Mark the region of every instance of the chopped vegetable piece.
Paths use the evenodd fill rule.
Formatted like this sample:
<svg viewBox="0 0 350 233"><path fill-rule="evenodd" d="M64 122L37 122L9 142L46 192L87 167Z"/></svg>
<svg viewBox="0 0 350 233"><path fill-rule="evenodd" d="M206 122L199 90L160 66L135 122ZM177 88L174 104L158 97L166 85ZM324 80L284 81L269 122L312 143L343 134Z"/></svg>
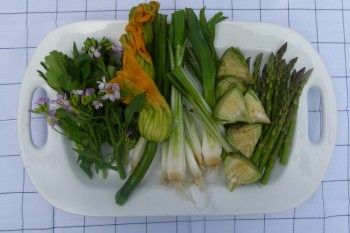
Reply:
<svg viewBox="0 0 350 233"><path fill-rule="evenodd" d="M261 176L261 173L255 165L247 158L239 154L229 154L225 157L224 162L224 170L227 181L226 185L229 190L232 191L239 186L255 182L259 180Z"/></svg>
<svg viewBox="0 0 350 233"><path fill-rule="evenodd" d="M249 89L244 96L244 98L246 105L247 110L249 118L250 118L250 122L255 123L265 123L269 124L271 122L266 114L264 109L259 99L256 95L254 91L251 89Z"/></svg>
<svg viewBox="0 0 350 233"><path fill-rule="evenodd" d="M262 129L262 125L260 124L247 124L241 123L243 124L238 124L234 125L227 129L227 131L228 141L244 155L249 158L250 158L260 137Z"/></svg>
<svg viewBox="0 0 350 233"><path fill-rule="evenodd" d="M219 99L232 87L235 86L237 86L243 91L241 92L245 92L248 86L239 79L233 76L225 76L217 82L216 87L216 98Z"/></svg>
<svg viewBox="0 0 350 233"><path fill-rule="evenodd" d="M239 49L234 47L230 47L230 48L226 50L223 56L221 57L217 71L217 76L218 78L222 78L229 75L234 76L241 79L244 82L248 84L253 84L255 80L254 79L250 73L249 68L247 64L243 54L242 53Z"/></svg>
<svg viewBox="0 0 350 233"><path fill-rule="evenodd" d="M250 122L246 108L244 99L243 95L241 91L238 87L232 87L232 88L228 90L226 94L220 98L220 99L217 103L213 111L213 117L220 123L224 123L246 122Z"/></svg>

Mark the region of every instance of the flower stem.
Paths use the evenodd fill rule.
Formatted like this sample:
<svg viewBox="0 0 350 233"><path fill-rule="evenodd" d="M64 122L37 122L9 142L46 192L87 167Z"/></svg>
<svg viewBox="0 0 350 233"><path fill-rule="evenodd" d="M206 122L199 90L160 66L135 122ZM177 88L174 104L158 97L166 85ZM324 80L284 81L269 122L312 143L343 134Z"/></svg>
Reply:
<svg viewBox="0 0 350 233"><path fill-rule="evenodd" d="M126 175L122 161L121 153L122 151L122 147L121 149L122 143L118 142L117 143L113 130L113 128L110 121L110 112L108 107L106 107L105 110L105 114L104 118L109 134L113 148L113 157L115 158L117 165L118 172L121 179L125 179L126 177Z"/></svg>
<svg viewBox="0 0 350 233"><path fill-rule="evenodd" d="M97 66L102 70L104 74L107 79L107 83L108 82L111 80L111 76L110 78L109 75L106 69L105 62L104 64L103 58L97 58Z"/></svg>

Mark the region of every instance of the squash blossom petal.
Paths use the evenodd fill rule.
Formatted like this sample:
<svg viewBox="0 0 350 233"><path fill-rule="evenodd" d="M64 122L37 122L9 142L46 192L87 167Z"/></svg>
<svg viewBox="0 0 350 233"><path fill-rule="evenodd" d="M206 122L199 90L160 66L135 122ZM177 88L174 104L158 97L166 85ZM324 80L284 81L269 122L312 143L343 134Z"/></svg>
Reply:
<svg viewBox="0 0 350 233"><path fill-rule="evenodd" d="M159 7L159 3L155 1L151 1L150 3L142 4L132 8L129 15L129 22L125 29L126 33L121 36L120 41L124 49L123 58L123 69L117 72L116 77L111 80L110 83L117 83L122 91L123 95L123 102L129 103L133 97L143 92L146 92L146 99L145 104L140 113L138 123L139 130L142 136L149 140L160 142L166 140L170 135L173 120L170 108L154 82L155 71L151 57L146 48L147 44L151 43L153 39L152 24L158 12Z"/></svg>

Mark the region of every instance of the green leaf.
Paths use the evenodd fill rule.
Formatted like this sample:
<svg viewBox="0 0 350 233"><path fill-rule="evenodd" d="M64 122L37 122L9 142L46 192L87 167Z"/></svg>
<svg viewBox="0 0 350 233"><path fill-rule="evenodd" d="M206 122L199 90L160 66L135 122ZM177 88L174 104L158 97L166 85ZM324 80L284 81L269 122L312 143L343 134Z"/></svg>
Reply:
<svg viewBox="0 0 350 233"><path fill-rule="evenodd" d="M75 89L78 89L78 83L76 80L72 80L72 76L74 75L80 76L78 75L79 71L78 68L74 65L74 61L66 55L55 50L51 52L45 58L45 62L48 69L46 73L47 83L54 89L59 92L65 91L66 92L70 92Z"/></svg>
<svg viewBox="0 0 350 233"><path fill-rule="evenodd" d="M73 42L73 50L72 55L73 53L73 59L76 60L76 59L79 55L79 53L75 42Z"/></svg>
<svg viewBox="0 0 350 233"><path fill-rule="evenodd" d="M93 163L86 159L80 159L79 167L80 165L80 167L91 180L93 177L92 169L91 168ZM77 152L79 153L78 150Z"/></svg>
<svg viewBox="0 0 350 233"><path fill-rule="evenodd" d="M87 64L82 65L81 70L82 82L81 87L80 89L84 90L86 87L87 80L90 75L91 71L91 65L89 63L85 63Z"/></svg>
<svg viewBox="0 0 350 233"><path fill-rule="evenodd" d="M227 19L228 17L225 16L224 17L222 12L219 12L215 14L208 22L208 28L210 32L210 36L212 41L214 42L215 38L215 30L216 24L217 24Z"/></svg>
<svg viewBox="0 0 350 233"><path fill-rule="evenodd" d="M96 174L100 174L99 173L101 167L99 163L95 163L94 166L95 166L95 170Z"/></svg>
<svg viewBox="0 0 350 233"><path fill-rule="evenodd" d="M116 75L116 68L113 66L109 65L108 67L107 65L107 71L109 78L109 80L107 81L109 81L115 77Z"/></svg>
<svg viewBox="0 0 350 233"><path fill-rule="evenodd" d="M45 75L42 71L38 70L37 71L39 76L42 77L46 82L47 79Z"/></svg>
<svg viewBox="0 0 350 233"><path fill-rule="evenodd" d="M93 74L91 78L90 80L89 78L89 82L90 82L92 87L95 86L97 81L101 81L103 76L104 76L104 75L103 71L99 69L95 69Z"/></svg>
<svg viewBox="0 0 350 233"><path fill-rule="evenodd" d="M206 19L205 20L204 7L200 13L200 19L198 19L194 11L190 8L186 8L186 17L187 27L191 29L188 32L188 37L193 49L193 51L200 67L202 76L200 79L202 83L203 87L203 95L206 101L212 109L214 106L216 101L215 98L215 89L216 63L218 59L216 55L215 49L213 44L209 36L209 32Z"/></svg>
<svg viewBox="0 0 350 233"><path fill-rule="evenodd" d="M129 104L127 106L124 113L125 120L128 125L130 121L131 120L135 113L139 113L141 110L143 108L146 96L146 93L144 92L140 94L139 94L133 98Z"/></svg>
<svg viewBox="0 0 350 233"><path fill-rule="evenodd" d="M47 71L48 69L47 65L43 62L40 62L40 63L45 70Z"/></svg>
<svg viewBox="0 0 350 233"><path fill-rule="evenodd" d="M76 65L79 66L83 66L83 65L91 62L92 61L91 57L87 54L78 54L74 59Z"/></svg>
<svg viewBox="0 0 350 233"><path fill-rule="evenodd" d="M208 22L205 16L205 8L202 8L200 11L199 19L201 26L203 34L204 35L209 47L212 54L212 56L216 58L216 63L218 60L218 56L217 58L216 50L214 46L215 34L215 30L216 24L217 24L226 19L228 17L224 17L222 12L220 12L216 13Z"/></svg>

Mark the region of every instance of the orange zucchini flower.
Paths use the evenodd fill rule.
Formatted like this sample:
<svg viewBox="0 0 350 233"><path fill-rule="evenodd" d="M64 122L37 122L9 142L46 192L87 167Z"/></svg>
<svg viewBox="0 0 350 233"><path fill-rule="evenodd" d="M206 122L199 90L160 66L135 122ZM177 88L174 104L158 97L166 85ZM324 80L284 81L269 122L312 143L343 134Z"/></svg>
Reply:
<svg viewBox="0 0 350 233"><path fill-rule="evenodd" d="M146 48L146 46L153 41L152 23L158 12L160 4L154 0L147 4L141 4L131 9L129 16L129 22L125 29L126 33L121 36L120 41L124 47L123 62L123 69L117 72L116 77L111 80L110 83L117 83L121 88L123 95L123 101L128 104L134 96L146 91L146 99L145 104L139 115L138 125L141 135L147 139L158 142L164 141L169 137L172 127L172 116L170 108L154 82L155 71L151 57Z"/></svg>

